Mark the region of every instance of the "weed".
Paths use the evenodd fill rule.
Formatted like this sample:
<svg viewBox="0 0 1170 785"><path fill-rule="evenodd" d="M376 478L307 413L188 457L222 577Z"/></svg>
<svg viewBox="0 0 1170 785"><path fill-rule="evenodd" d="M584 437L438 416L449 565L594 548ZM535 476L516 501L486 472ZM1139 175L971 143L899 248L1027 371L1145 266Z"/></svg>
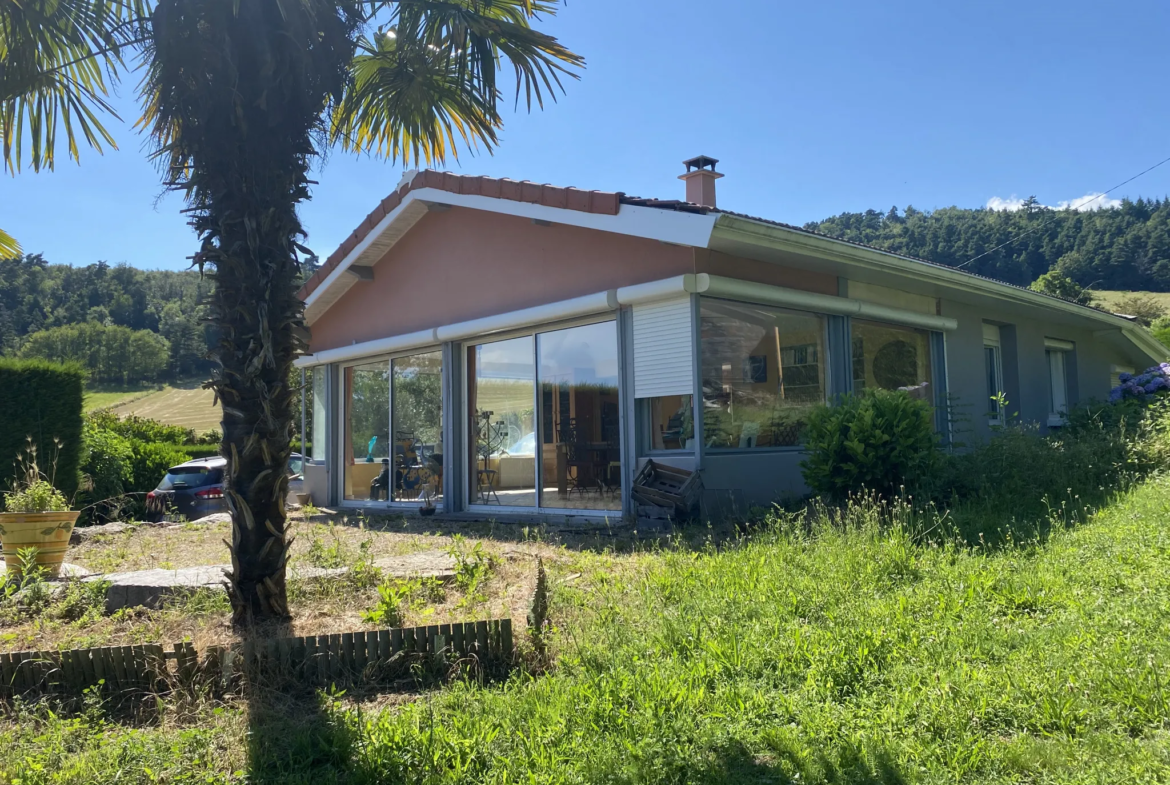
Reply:
<svg viewBox="0 0 1170 785"><path fill-rule="evenodd" d="M419 603L441 602L445 595L442 585L435 577L418 579L387 579L377 585L378 600L370 610L362 612L363 622L384 626L402 626L405 622L407 613Z"/></svg>
<svg viewBox="0 0 1170 785"><path fill-rule="evenodd" d="M457 533L454 537L454 543L447 551L456 560L455 581L456 586L464 596L460 602L461 606L475 602L483 602L485 598L480 592L482 586L490 577L498 562L498 558L484 549L481 541L469 547L465 539Z"/></svg>
<svg viewBox="0 0 1170 785"><path fill-rule="evenodd" d="M346 565L347 559L344 545L336 532L336 528L331 524L328 529L329 536L333 539L331 543L325 542L318 529L314 529L306 557L310 565L321 568L338 568Z"/></svg>

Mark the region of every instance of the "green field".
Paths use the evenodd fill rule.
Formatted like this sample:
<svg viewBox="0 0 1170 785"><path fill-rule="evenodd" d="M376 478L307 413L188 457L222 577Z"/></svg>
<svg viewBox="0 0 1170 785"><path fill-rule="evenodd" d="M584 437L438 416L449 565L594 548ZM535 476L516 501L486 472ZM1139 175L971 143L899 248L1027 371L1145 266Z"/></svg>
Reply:
<svg viewBox="0 0 1170 785"><path fill-rule="evenodd" d="M108 408L120 417L134 415L154 419L166 424L183 426L194 429L197 433L220 427L221 415L219 408L213 405L213 393L203 389L201 380L146 388L140 386L120 389L105 387L86 392L85 401L86 412L101 408Z"/></svg>
<svg viewBox="0 0 1170 785"><path fill-rule="evenodd" d="M159 391L161 387L154 385L141 385L126 387L110 385L102 385L94 387L87 387L84 397L84 411L88 412L100 409L113 407L134 401Z"/></svg>
<svg viewBox="0 0 1170 785"><path fill-rule="evenodd" d="M1094 291L1092 293L1102 307L1111 308L1119 300L1133 296L1148 297L1153 299L1166 308L1170 314L1170 293L1166 292L1124 291Z"/></svg>

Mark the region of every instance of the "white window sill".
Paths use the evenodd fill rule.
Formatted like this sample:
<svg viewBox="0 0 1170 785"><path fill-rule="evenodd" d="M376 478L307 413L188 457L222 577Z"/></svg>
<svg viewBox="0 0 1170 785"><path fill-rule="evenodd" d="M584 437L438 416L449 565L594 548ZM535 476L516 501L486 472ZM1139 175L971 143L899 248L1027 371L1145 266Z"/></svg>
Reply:
<svg viewBox="0 0 1170 785"><path fill-rule="evenodd" d="M1062 415L1049 415L1047 422L1048 427L1061 427L1067 424L1066 418Z"/></svg>

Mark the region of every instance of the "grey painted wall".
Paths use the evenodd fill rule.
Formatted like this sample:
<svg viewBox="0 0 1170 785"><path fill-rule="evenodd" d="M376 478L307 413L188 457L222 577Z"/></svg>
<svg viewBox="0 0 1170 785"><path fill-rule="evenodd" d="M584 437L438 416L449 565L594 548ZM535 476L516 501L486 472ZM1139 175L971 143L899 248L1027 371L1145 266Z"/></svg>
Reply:
<svg viewBox="0 0 1170 785"><path fill-rule="evenodd" d="M985 415L988 396L983 350L982 323L986 321L1000 326L1004 387L1009 403L1008 412L1022 420L1037 423L1047 431L1050 395L1050 380L1045 348L1045 337L1074 342L1075 346L1067 371L1069 404L1105 398L1110 391L1112 366L1116 364L1144 368L1144 361L1134 352L1124 351L1106 336L1038 319L1021 318L1015 314L943 300L940 313L958 320L958 329L947 334L949 392L957 407L956 441L969 443L988 439L993 431Z"/></svg>

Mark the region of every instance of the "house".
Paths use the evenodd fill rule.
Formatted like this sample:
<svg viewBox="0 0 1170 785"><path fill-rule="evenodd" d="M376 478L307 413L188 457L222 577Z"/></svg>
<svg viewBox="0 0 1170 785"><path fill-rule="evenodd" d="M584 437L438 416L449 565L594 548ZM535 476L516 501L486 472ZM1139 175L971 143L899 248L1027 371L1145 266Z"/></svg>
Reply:
<svg viewBox="0 0 1170 785"><path fill-rule="evenodd" d="M1165 350L1147 331L1128 319L939 265L716 208L717 160L702 156L685 162L685 200L662 200L431 171L410 172L300 290L312 336L309 353L296 363L311 372L314 395L306 486L317 503L348 507L416 507L428 495L448 514L616 517L634 512L629 487L646 459L701 471L707 509L741 509L805 491L800 472L802 433L809 409L844 393L874 388L902 388L935 404L936 426L947 441L962 420L964 442L983 437L1008 413L1053 429L1075 402L1106 396L1117 375L1165 359ZM1003 393L1009 412L994 398Z"/></svg>

